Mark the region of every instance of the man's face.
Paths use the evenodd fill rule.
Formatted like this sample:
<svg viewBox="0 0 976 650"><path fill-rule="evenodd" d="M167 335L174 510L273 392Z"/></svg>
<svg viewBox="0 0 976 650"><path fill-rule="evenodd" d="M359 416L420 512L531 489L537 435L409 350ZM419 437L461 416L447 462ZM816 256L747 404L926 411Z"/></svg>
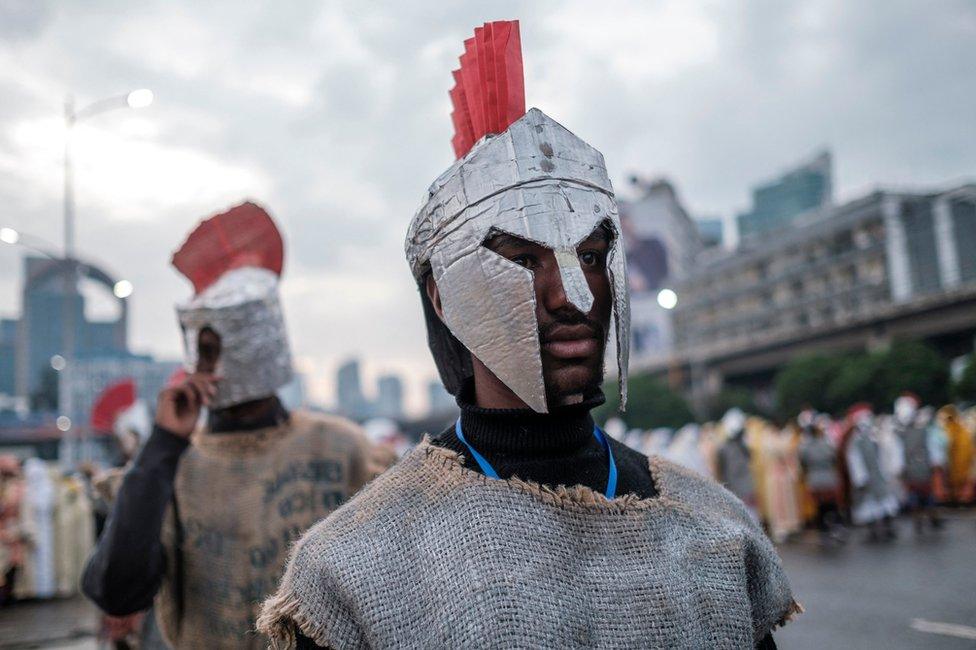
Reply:
<svg viewBox="0 0 976 650"><path fill-rule="evenodd" d="M917 410L917 406L913 398L909 397L899 397L895 403L894 410L897 420L902 424L908 424L914 419Z"/></svg>
<svg viewBox="0 0 976 650"><path fill-rule="evenodd" d="M606 264L611 242L611 230L601 223L577 248L577 254L594 301L588 314L583 314L567 300L554 252L546 247L505 233L497 234L483 244L496 253L532 271L534 284L543 376L550 407L565 404L569 397L590 391L602 383L604 368L603 363L612 307L612 294Z"/></svg>
<svg viewBox="0 0 976 650"><path fill-rule="evenodd" d="M862 429L866 430L870 429L873 422L873 414L867 410L860 410L854 416L854 423Z"/></svg>
<svg viewBox="0 0 976 650"><path fill-rule="evenodd" d="M198 358L196 371L203 373L215 373L220 355L221 351L221 338L212 328L205 327L200 330L197 341L198 349Z"/></svg>

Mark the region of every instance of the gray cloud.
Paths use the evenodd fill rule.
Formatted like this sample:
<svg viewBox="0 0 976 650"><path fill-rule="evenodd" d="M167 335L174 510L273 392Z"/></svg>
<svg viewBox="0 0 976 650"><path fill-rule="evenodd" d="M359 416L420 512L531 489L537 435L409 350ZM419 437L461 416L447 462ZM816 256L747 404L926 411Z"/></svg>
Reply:
<svg viewBox="0 0 976 650"><path fill-rule="evenodd" d="M0 5L0 37L13 40L29 39L41 32L48 23L52 15L52 3L41 0L1 0Z"/></svg>

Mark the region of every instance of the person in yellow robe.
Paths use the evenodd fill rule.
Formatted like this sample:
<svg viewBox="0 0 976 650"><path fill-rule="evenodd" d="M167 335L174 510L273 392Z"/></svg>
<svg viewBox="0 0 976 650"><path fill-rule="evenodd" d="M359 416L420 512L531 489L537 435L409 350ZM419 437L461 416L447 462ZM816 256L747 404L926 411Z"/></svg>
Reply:
<svg viewBox="0 0 976 650"><path fill-rule="evenodd" d="M939 421L948 438L948 486L952 500L957 503L968 503L972 501L973 495L973 466L975 454L972 431L965 426L958 410L954 405L948 405L939 410Z"/></svg>

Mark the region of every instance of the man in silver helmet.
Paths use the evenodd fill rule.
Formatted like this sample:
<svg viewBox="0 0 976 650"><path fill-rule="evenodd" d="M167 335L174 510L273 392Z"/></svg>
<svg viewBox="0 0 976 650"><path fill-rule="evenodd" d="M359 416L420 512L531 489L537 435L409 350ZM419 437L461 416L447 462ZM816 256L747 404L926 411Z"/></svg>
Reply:
<svg viewBox="0 0 976 650"><path fill-rule="evenodd" d="M83 591L111 617L126 617L152 606L164 638L175 648L264 648L268 642L254 630L258 608L280 579L290 543L316 521L338 507L378 471L371 448L358 426L342 419L299 410L289 411L275 393L292 378L291 358L277 288L283 262L283 243L271 217L256 204L246 203L202 222L172 259L175 266L193 282L197 294L177 310L186 348L186 375L177 378L159 394L153 432L141 453L120 481L109 521L83 576ZM206 425L197 425L206 409Z"/></svg>
<svg viewBox="0 0 976 650"><path fill-rule="evenodd" d="M603 355L611 329L615 330L621 392L626 393L628 305L619 217L602 155L539 110L515 107L521 70L517 23L488 23L466 45L454 92L457 162L432 185L407 234L406 251L425 309L430 346L445 386L456 395L462 414L456 423L434 440L426 440L356 497L306 534L296 547L277 594L267 602L258 625L279 646L347 648L370 647L771 647L770 631L797 610L788 583L772 547L740 501L718 485L660 459L650 459L605 436L588 412L602 402Z"/></svg>

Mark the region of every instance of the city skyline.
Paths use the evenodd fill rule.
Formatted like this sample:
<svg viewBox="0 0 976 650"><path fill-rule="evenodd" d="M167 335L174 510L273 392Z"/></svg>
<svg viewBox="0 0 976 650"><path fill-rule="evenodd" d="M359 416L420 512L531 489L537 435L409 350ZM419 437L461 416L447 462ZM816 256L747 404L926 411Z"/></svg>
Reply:
<svg viewBox="0 0 976 650"><path fill-rule="evenodd" d="M189 286L168 265L168 256L198 220L247 197L262 200L282 225L288 251L282 291L293 350L314 402L331 402L336 367L352 354L363 359L364 379L394 372L407 378L406 403L414 411L425 403L426 383L436 375L426 347L419 300L402 256L402 235L425 187L451 163L447 90L460 36L487 18L522 19L527 101L569 124L605 153L617 190L624 196L628 174L665 175L675 183L692 215L733 215L748 209L751 188L824 145L833 149L835 199L843 203L876 187L948 185L976 171L976 137L969 126L976 107L976 80L965 72L976 24L972 4L947 2L920 12L879 2L845 6L831 3L727 6L716 3L623 3L613 15L584 3L499 4L418 10L390 3L386 8L309 4L257 7L141 4L122 13L38 2L0 8L0 85L5 101L0 117L0 194L5 206L1 226L12 226L60 245L61 101L70 91L83 103L140 86L154 89L157 102L140 113L103 115L76 129L78 249L134 282L129 335L133 351L178 360L181 342L172 305L190 296ZM0 246L0 317L18 316L21 251Z"/></svg>

